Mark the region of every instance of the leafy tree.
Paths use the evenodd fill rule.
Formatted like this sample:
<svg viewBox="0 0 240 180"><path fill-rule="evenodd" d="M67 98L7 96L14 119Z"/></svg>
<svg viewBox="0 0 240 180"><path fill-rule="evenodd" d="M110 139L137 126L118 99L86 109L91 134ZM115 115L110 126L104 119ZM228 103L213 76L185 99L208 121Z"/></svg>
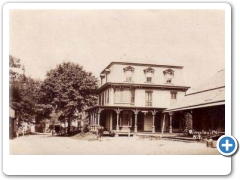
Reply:
<svg viewBox="0 0 240 180"><path fill-rule="evenodd" d="M15 69L20 69L21 65L20 63L20 59L18 59L10 55L9 56L9 65L10 69L9 73L10 79L10 83L14 82L17 77L18 77L19 73L14 70Z"/></svg>
<svg viewBox="0 0 240 180"><path fill-rule="evenodd" d="M85 71L82 66L69 62L64 62L56 67L56 68L47 72L46 77L41 87L41 93L40 104L51 104L55 111L61 113L59 120L62 121L68 121L68 135L70 132L70 127L71 123L76 117L79 112L83 111L83 109L89 106L95 105L97 101L97 98L95 94L95 91L97 88L98 83L97 78L92 75L92 73Z"/></svg>
<svg viewBox="0 0 240 180"><path fill-rule="evenodd" d="M52 106L50 105L40 104L38 103L39 99L40 92L39 92L42 82L43 81L33 79L29 77L26 77L24 72L24 68L20 63L20 59L18 59L10 55L9 57L10 75L9 85L10 95L9 100L10 104L14 106L17 110L17 118L19 122L24 121L30 123L34 123L32 122L36 120L39 121L45 117L48 117L52 110ZM23 72L22 73L19 71L20 67L23 67Z"/></svg>
<svg viewBox="0 0 240 180"><path fill-rule="evenodd" d="M184 114L184 131L182 132L184 132L188 135L189 135L189 131L192 130L193 130L192 120L192 116L191 113L188 112Z"/></svg>
<svg viewBox="0 0 240 180"><path fill-rule="evenodd" d="M25 75L24 74L20 74L16 80L14 81L10 87L10 103L17 108L17 116L20 122L21 121L25 121L30 123L34 121L37 114L36 111L36 103L37 99L36 94L37 96L40 86L41 82L33 79L29 77L25 77Z"/></svg>

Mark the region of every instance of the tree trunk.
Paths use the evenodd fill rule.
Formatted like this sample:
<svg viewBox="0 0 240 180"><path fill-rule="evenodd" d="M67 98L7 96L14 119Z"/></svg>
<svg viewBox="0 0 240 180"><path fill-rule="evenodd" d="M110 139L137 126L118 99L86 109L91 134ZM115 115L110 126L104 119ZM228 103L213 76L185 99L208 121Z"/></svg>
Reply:
<svg viewBox="0 0 240 180"><path fill-rule="evenodd" d="M72 119L68 118L68 123L67 134L70 135L70 130L71 124L71 120Z"/></svg>
<svg viewBox="0 0 240 180"><path fill-rule="evenodd" d="M192 122L192 115L188 112L184 115L185 117L185 123L184 132L188 134L189 132L190 129L191 131L193 127Z"/></svg>

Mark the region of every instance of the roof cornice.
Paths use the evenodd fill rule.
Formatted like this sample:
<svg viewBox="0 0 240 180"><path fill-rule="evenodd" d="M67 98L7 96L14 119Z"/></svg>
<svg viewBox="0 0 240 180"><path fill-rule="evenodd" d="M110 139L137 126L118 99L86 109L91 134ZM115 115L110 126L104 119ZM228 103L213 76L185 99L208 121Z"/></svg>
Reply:
<svg viewBox="0 0 240 180"><path fill-rule="evenodd" d="M181 86L165 85L148 84L141 84L125 83L113 83L107 82L109 83L105 83L104 85L97 89L97 93L98 93L102 91L108 87L111 86L109 87L120 86L124 87L141 88L146 88L146 89L150 88L166 90L174 90L172 89L176 90L178 89L184 91L188 90L191 87L185 86Z"/></svg>

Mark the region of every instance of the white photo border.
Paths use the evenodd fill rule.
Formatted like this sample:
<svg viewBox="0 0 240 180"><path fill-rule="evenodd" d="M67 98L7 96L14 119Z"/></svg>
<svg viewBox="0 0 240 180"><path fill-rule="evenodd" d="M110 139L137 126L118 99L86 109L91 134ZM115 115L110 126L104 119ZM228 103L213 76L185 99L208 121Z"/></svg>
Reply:
<svg viewBox="0 0 240 180"><path fill-rule="evenodd" d="M231 135L231 6L226 3L6 3L3 8L3 121L3 172L7 175L228 175L231 171L231 157L225 157L221 155L9 155L9 130L8 126L9 110L9 37L9 10L12 9L184 9L214 9L218 10L221 9L225 10L225 85L226 89L225 100L225 135ZM69 164L69 167L63 166L62 163ZM96 166L97 162L101 162L101 166ZM193 161L198 163L193 165Z"/></svg>

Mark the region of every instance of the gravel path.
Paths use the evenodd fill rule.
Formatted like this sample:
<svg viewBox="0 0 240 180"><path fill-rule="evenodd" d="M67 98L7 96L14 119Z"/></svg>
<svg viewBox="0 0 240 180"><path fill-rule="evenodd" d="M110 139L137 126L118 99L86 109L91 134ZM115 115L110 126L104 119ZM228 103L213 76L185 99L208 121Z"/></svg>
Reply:
<svg viewBox="0 0 240 180"><path fill-rule="evenodd" d="M69 137L53 137L49 134L43 134L41 135L35 135L21 136L17 138L10 141L10 154L17 155L199 155L215 155L213 154L219 155L217 148L207 148L205 143L193 142L184 142L168 140L161 139L159 140L139 139L138 137L113 137L115 138L107 137L103 137L102 141L89 141L77 139Z"/></svg>

